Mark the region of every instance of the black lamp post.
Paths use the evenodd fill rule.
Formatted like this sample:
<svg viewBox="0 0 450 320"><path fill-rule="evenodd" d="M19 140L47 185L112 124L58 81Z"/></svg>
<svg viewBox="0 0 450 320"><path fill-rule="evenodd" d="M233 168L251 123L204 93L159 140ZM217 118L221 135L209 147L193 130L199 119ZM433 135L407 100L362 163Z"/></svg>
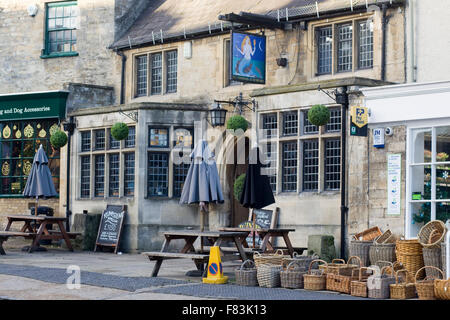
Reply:
<svg viewBox="0 0 450 320"><path fill-rule="evenodd" d="M208 122L214 127L218 126L222 126L225 124L225 120L227 111L226 109L221 108L220 103L216 102L215 103L216 107L209 110L209 115L210 119Z"/></svg>

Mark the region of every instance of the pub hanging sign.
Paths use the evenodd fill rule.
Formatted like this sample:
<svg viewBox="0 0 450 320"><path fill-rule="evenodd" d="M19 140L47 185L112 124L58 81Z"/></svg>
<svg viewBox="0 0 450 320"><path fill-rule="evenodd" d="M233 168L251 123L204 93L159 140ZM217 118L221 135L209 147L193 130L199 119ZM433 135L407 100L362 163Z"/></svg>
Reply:
<svg viewBox="0 0 450 320"><path fill-rule="evenodd" d="M48 91L50 92L45 92L17 94L12 94L0 95L0 121L16 120L35 119L57 118L61 119L65 118L67 96L70 93L66 91Z"/></svg>
<svg viewBox="0 0 450 320"><path fill-rule="evenodd" d="M352 105L350 114L351 116L350 130L350 134L354 136L367 136L368 118L368 108L365 107L353 106Z"/></svg>

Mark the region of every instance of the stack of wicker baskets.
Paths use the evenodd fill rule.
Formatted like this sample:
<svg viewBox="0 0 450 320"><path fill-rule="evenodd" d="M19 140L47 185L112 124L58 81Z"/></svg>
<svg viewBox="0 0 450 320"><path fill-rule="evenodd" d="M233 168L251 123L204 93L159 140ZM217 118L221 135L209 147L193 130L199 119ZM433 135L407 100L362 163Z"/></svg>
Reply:
<svg viewBox="0 0 450 320"><path fill-rule="evenodd" d="M299 268L300 268L306 271L308 268L311 262L315 259L319 259L319 257L316 253L312 256L306 256L298 255L295 251L294 254L292 258L289 256L284 256L282 259L282 265L285 269L287 267L289 263L295 261Z"/></svg>
<svg viewBox="0 0 450 320"><path fill-rule="evenodd" d="M361 297L365 297L365 299L368 295L367 281L368 277L369 276L367 270L368 272L369 268L363 267L359 269L353 269L353 273L352 276L355 277L355 273L358 272L358 279L356 280L351 281L351 289L350 293L352 296ZM362 272L365 271L364 273Z"/></svg>
<svg viewBox="0 0 450 320"><path fill-rule="evenodd" d="M310 264L308 269L308 273L303 276L304 280L304 289L307 290L319 291L327 289L326 288L326 280L327 262L323 260L318 259L314 259ZM320 261L326 267L323 269L319 268L319 270L312 270L312 266L319 263Z"/></svg>
<svg viewBox="0 0 450 320"><path fill-rule="evenodd" d="M246 286L256 286L258 285L257 278L257 270L255 267L254 262L250 260L247 260L242 263L240 267L235 270L236 283L237 285Z"/></svg>
<svg viewBox="0 0 450 320"><path fill-rule="evenodd" d="M415 283L418 295L420 300L436 300L435 290L435 286L434 284L435 280L431 277L427 277L423 280L419 280L418 276L420 272L424 269L431 268L436 270L440 275L443 279L444 275L443 272L439 269L435 267L430 266L427 266L423 267L417 271L415 279Z"/></svg>
<svg viewBox="0 0 450 320"><path fill-rule="evenodd" d="M279 287L280 287L281 283L281 279L280 275L282 270L282 266L281 265L269 264L259 264L257 267L257 279L260 287L272 288Z"/></svg>
<svg viewBox="0 0 450 320"><path fill-rule="evenodd" d="M274 253L263 253L255 252L253 258L256 267L257 267L262 264L269 264L281 266L283 258L285 258L286 257L281 249L279 249Z"/></svg>
<svg viewBox="0 0 450 320"><path fill-rule="evenodd" d="M372 246L370 247L369 252L370 263L373 265L376 265L381 268L382 266L377 262L382 261L388 261L393 263L396 261L395 246L395 242L396 238L389 229L384 234L380 236L375 239Z"/></svg>
<svg viewBox="0 0 450 320"><path fill-rule="evenodd" d="M420 269L424 266L422 246L416 238L411 240L397 240L396 245L396 255L397 259L407 270L410 274L415 275L419 269ZM423 270L417 276L422 279L424 275Z"/></svg>
<svg viewBox="0 0 450 320"><path fill-rule="evenodd" d="M285 288L298 289L302 289L304 286L304 278L303 278L306 273L305 269L299 264L295 261L291 261L288 265L285 270L282 270L280 274L281 278L281 287Z"/></svg>
<svg viewBox="0 0 450 320"><path fill-rule="evenodd" d="M353 240L350 242L349 249L349 255L352 256L356 256L360 258L362 263L362 266L367 267L370 265L369 252L369 251L373 244L373 241L365 241Z"/></svg>
<svg viewBox="0 0 450 320"><path fill-rule="evenodd" d="M424 225L421 229L418 235L418 239L420 243L423 247L423 254L424 262L425 266L432 266L438 269L443 269L442 263L442 259L441 244L444 240L446 232L445 224L441 221L437 220L433 220ZM426 276L437 278L439 275L435 268L426 268Z"/></svg>
<svg viewBox="0 0 450 320"><path fill-rule="evenodd" d="M396 281L395 284L391 284L390 287L390 295L391 299L408 299L415 298L416 296L416 288L414 283L410 283L409 281L408 272L406 269L401 269L403 270L399 270L395 273L395 277ZM401 283L399 280L399 276L402 272L405 275Z"/></svg>

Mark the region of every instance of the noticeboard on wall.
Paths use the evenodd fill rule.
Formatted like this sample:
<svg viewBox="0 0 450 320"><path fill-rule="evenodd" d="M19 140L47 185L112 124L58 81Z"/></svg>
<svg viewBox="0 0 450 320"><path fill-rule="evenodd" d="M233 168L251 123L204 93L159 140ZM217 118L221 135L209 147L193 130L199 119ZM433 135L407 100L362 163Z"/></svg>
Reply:
<svg viewBox="0 0 450 320"><path fill-rule="evenodd" d="M387 215L401 215L401 154L388 154L387 157L387 193Z"/></svg>
<svg viewBox="0 0 450 320"><path fill-rule="evenodd" d="M266 64L266 37L262 35L240 32L231 32L230 60L230 75L231 79L236 81L261 84L265 84Z"/></svg>

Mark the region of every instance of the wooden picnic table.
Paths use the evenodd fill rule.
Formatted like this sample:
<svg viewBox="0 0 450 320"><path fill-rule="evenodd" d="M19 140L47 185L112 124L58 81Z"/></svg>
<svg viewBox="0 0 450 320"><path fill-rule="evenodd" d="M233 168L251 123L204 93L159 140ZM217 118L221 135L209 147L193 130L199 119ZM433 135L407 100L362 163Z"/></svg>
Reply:
<svg viewBox="0 0 450 320"><path fill-rule="evenodd" d="M28 239L33 239L30 247L28 251L30 253L36 250L39 246L40 240L44 240L48 239L53 240L64 240L69 250L73 252L73 248L70 239L75 237L80 233L70 233L66 232L63 222L67 221L67 218L61 217L56 217L41 215L7 215L8 222L5 231L0 232L0 236L6 237L15 236L21 236ZM11 225L15 222L24 222L19 232L10 231ZM59 230L48 230L47 225L57 225ZM34 221L35 226L31 225Z"/></svg>
<svg viewBox="0 0 450 320"><path fill-rule="evenodd" d="M220 228L221 231L235 232L239 231L244 232L247 234L245 238L243 238L243 244L245 248L249 247L248 242L247 244L246 238L253 232L258 233L262 240L259 249L262 253L268 250L276 250L270 240L273 236L274 238L278 237L282 237L286 245L286 248L291 257L293 257L295 251L289 238L289 232L293 232L296 230L294 229L277 228L263 229L244 228L232 227L227 227L225 228Z"/></svg>
<svg viewBox="0 0 450 320"><path fill-rule="evenodd" d="M247 260L247 253L243 246L247 232L237 231L232 232L228 231L211 231L189 230L179 230L175 231L167 231L163 233L165 239L162 247L159 252L143 252L142 254L147 256L151 260L157 260L152 272L152 277L156 277L164 259L185 258L189 258L193 260L198 270L203 271L204 269L204 263L208 263L209 254L194 247L194 242L199 238L203 243L219 247L227 241L232 241L237 250L238 256L233 253L229 254L224 253L221 260L234 260L237 258L243 261ZM178 252L168 252L169 245L172 240L178 240L181 239L185 241L184 247Z"/></svg>

